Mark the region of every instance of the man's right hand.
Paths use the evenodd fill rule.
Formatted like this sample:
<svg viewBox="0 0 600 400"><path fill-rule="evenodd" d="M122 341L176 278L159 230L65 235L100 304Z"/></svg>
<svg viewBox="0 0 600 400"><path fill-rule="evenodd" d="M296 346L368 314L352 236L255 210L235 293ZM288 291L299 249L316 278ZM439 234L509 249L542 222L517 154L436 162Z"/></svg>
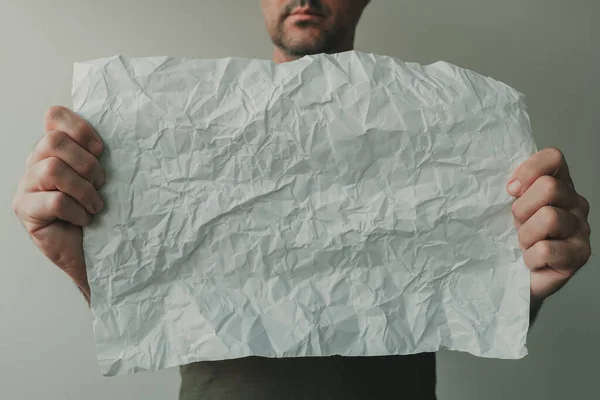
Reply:
<svg viewBox="0 0 600 400"><path fill-rule="evenodd" d="M17 192L13 201L13 210L23 223L35 243L48 258L71 277L89 301L90 291L87 279L82 244L82 227L90 224L93 216L103 208L103 202L97 190L104 184L105 176L98 159L103 149L101 139L90 125L73 111L63 107L51 107L46 113L44 119L45 133L32 152L26 159L26 171L19 183Z"/></svg>

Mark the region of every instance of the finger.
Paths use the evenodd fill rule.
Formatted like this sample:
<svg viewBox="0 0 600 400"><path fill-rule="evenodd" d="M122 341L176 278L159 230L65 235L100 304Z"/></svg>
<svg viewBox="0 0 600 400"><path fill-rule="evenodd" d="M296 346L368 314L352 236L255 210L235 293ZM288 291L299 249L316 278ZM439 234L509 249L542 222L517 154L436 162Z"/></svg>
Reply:
<svg viewBox="0 0 600 400"><path fill-rule="evenodd" d="M530 284L532 301L541 301L554 293L564 286L572 275L562 273L548 267L545 268L537 269L531 272L531 279Z"/></svg>
<svg viewBox="0 0 600 400"><path fill-rule="evenodd" d="M570 237L576 233L580 225L580 221L578 217L568 211L558 208L550 206L545 206L540 209L522 225L518 232L519 242L523 249L528 249L537 242L550 238L559 239Z"/></svg>
<svg viewBox="0 0 600 400"><path fill-rule="evenodd" d="M569 210L577 205L578 200L578 196L574 190L563 182L549 175L545 175L540 177L518 198L513 203L512 207L513 215L518 223L523 224L535 213L543 207L549 205Z"/></svg>
<svg viewBox="0 0 600 400"><path fill-rule="evenodd" d="M105 178L104 173L97 158L87 151L74 141L65 133L61 131L50 131L40 139L27 161L28 167L46 158L53 157L59 158L80 175L94 185L95 188L99 188L104 182Z"/></svg>
<svg viewBox="0 0 600 400"><path fill-rule="evenodd" d="M578 195L578 208L581 212L583 217L587 219L589 215L590 207L588 200L584 197L580 195Z"/></svg>
<svg viewBox="0 0 600 400"><path fill-rule="evenodd" d="M44 226L58 219L65 221L78 226L86 226L90 224L92 220L92 216L75 200L64 193L57 191L47 191L43 192L32 192L24 194L19 201L19 205L15 210L16 213L30 231L34 227Z"/></svg>
<svg viewBox="0 0 600 400"><path fill-rule="evenodd" d="M103 206L103 202L99 194L89 182L84 179L59 158L51 157L43 160L33 165L28 171L25 181L24 191L28 192L33 191L50 191L57 190L66 194L74 199L82 205L89 212L94 214L100 211Z"/></svg>
<svg viewBox="0 0 600 400"><path fill-rule="evenodd" d="M578 240L556 240L548 239L539 241L524 252L524 260L527 267L532 270L537 270L542 268L549 267L567 277L569 277L589 259L590 253L590 248L584 241Z"/></svg>
<svg viewBox="0 0 600 400"><path fill-rule="evenodd" d="M97 157L101 154L103 148L101 139L89 123L71 110L65 107L59 106L49 108L44 117L45 125L45 131L47 132L56 130L64 132L72 138L77 143L82 147Z"/></svg>
<svg viewBox="0 0 600 400"><path fill-rule="evenodd" d="M544 175L551 175L558 179L563 181L568 185L572 186L572 181L570 177L567 164L561 151L554 148L548 148L540 151L521 164L515 171L509 180L507 187L507 191L513 196L517 197L524 193L538 178Z"/></svg>

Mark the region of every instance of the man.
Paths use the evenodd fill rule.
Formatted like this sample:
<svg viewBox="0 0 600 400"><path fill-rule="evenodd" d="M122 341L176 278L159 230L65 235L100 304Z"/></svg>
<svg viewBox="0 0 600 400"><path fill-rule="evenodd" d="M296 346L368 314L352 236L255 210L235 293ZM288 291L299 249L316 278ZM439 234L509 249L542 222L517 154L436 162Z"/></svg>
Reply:
<svg viewBox="0 0 600 400"><path fill-rule="evenodd" d="M181 400L214 399L369 399L374 398L435 399L435 358L433 353L410 356L366 357L336 357L276 359L253 357L229 361L195 363L182 367ZM102 152L101 140L91 127L73 112L63 107L51 107L45 115L45 134L25 162L27 167L14 200L14 209L36 244L47 257L73 279L89 302L90 292L86 276L82 246L82 230L103 207L103 202L97 190L103 185L105 177L97 158ZM506 186L509 193L517 198L514 203L513 212L526 264L531 271L532 316L536 313L544 299L558 290L590 257L588 202L575 192L563 155L557 149L546 149L531 157L516 170ZM308 54L341 52L353 49L356 26L369 0L260 0L268 32L275 46L273 60L278 63L292 61Z"/></svg>

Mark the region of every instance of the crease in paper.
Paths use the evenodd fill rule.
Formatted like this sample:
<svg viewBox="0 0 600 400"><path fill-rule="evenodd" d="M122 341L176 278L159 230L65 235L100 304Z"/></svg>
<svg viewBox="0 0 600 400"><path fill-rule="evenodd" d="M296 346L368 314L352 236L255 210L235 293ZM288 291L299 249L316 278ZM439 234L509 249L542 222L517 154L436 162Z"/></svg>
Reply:
<svg viewBox="0 0 600 400"><path fill-rule="evenodd" d="M73 109L89 121L103 138L106 150L101 159L108 178L101 192L108 206L83 233L98 358L103 374L110 375L165 368L202 360L230 359L247 356L290 357L335 355L366 356L421 353L451 348L484 357L517 358L524 356L529 314L529 276L518 245L505 183L514 169L536 151L522 94L502 83L444 62L423 66L388 57L348 51L342 54L311 56L286 64L235 58L213 60L115 57L74 64Z"/></svg>

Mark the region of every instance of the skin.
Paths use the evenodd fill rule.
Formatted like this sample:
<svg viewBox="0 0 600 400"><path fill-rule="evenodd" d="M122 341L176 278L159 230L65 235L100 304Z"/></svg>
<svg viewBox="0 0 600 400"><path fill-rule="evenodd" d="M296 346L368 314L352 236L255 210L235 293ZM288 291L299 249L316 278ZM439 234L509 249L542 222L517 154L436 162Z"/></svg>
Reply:
<svg viewBox="0 0 600 400"><path fill-rule="evenodd" d="M103 149L101 139L88 123L72 111L64 107L57 106L49 108L44 117L45 133L26 160L26 170L20 181L13 202L13 211L21 219L33 241L46 257L71 277L89 302L90 290L87 279L82 244L82 227L89 225L92 221L92 217L100 211L104 205L98 190L104 183L105 176L98 159Z"/></svg>
<svg viewBox="0 0 600 400"><path fill-rule="evenodd" d="M507 185L507 191L516 198L512 208L515 224L518 229L519 243L524 252L525 263L531 271L531 299L534 306L539 306L543 300L557 291L587 262L591 255L590 236L591 232L588 220L589 210L589 202L576 192L564 155L556 148L547 148L535 154L517 168Z"/></svg>
<svg viewBox="0 0 600 400"><path fill-rule="evenodd" d="M89 302L90 290L86 276L82 245L82 227L87 226L104 206L98 190L104 184L105 176L98 159L103 149L101 139L87 122L66 107L51 107L44 116L45 133L26 160L26 168L13 201L13 210L23 223L34 242L46 257L71 277ZM531 271L532 316L536 313L543 300L557 291L587 262L590 256L590 227L588 222L589 202L575 190L564 155L558 149L548 148L535 154L516 169L507 184L507 190L514 198L513 213L526 265ZM352 50L356 25L368 0L332 0L310 1L262 0L261 4L268 33L275 44L273 58L275 62L292 61L306 54ZM290 12L300 10L317 15L290 16Z"/></svg>
<svg viewBox="0 0 600 400"><path fill-rule="evenodd" d="M368 0L261 0L261 7L267 31L274 45L273 61L278 63L292 61L308 54L345 52L353 49L356 27Z"/></svg>

